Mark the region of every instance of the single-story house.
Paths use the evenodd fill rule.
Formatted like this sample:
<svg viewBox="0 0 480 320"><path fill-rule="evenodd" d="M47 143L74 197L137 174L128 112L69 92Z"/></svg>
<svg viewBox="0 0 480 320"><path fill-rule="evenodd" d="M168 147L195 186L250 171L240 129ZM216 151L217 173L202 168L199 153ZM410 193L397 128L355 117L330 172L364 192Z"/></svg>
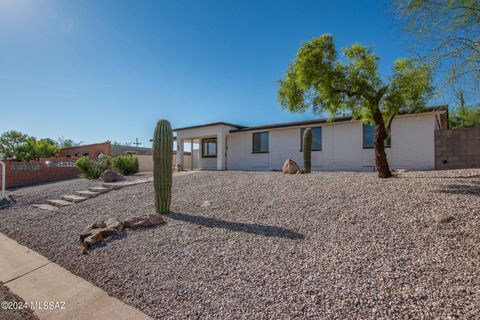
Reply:
<svg viewBox="0 0 480 320"><path fill-rule="evenodd" d="M267 171L281 169L285 160L290 158L302 166L303 162L302 140L304 128L313 128L312 170L352 170L357 171L374 170L374 154L373 145L375 128L349 116L342 116L330 121L326 119L281 123L249 127L223 122L218 122L173 129L176 133L177 149L176 165L181 169L214 170L250 170ZM428 108L423 112L398 115L393 119L391 130L391 138L386 141L387 146L386 151L390 166L394 168L419 169L435 169L435 130L448 129L448 106L437 106ZM185 143L190 143L192 152L192 160L189 167L185 167L184 154Z"/></svg>
<svg viewBox="0 0 480 320"><path fill-rule="evenodd" d="M143 147L121 145L113 144L109 141L99 143L68 147L60 149L59 154L60 157L75 157L86 156L92 159L95 159L104 155L112 156L125 155L131 154L132 155L152 155L152 149Z"/></svg>

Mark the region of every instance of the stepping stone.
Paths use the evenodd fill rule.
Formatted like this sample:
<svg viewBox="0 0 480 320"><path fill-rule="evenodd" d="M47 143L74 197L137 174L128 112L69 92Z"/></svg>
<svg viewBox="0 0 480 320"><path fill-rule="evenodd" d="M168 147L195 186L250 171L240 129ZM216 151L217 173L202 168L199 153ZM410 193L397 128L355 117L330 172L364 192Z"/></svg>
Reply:
<svg viewBox="0 0 480 320"><path fill-rule="evenodd" d="M62 194L61 199L64 200L71 202L76 203L83 201L87 199L87 197L85 197L77 195L63 195Z"/></svg>
<svg viewBox="0 0 480 320"><path fill-rule="evenodd" d="M102 186L107 188L114 189L118 189L129 186L137 184L139 184L134 181L121 181L123 182L106 183L102 183Z"/></svg>
<svg viewBox="0 0 480 320"><path fill-rule="evenodd" d="M47 204L33 204L34 207L44 210L55 211L59 209L55 206L54 206Z"/></svg>
<svg viewBox="0 0 480 320"><path fill-rule="evenodd" d="M83 197L92 198L97 196L101 193L97 192L95 192L87 190L83 190L79 191L76 191L77 194Z"/></svg>
<svg viewBox="0 0 480 320"><path fill-rule="evenodd" d="M99 193L104 193L108 192L112 190L111 188L107 188L102 186L97 186L93 187L87 188L91 191Z"/></svg>
<svg viewBox="0 0 480 320"><path fill-rule="evenodd" d="M73 203L68 201L57 199L49 199L51 200L47 200L49 204L59 207L68 206L72 204Z"/></svg>

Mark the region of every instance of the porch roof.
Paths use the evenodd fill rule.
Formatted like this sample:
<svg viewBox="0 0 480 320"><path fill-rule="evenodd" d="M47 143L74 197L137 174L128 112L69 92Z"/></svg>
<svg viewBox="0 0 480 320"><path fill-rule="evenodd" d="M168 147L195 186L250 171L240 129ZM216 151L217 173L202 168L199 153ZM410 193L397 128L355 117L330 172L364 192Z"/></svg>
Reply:
<svg viewBox="0 0 480 320"><path fill-rule="evenodd" d="M234 127L238 129L247 128L244 126L238 125L225 122L213 122L215 123L210 123L198 125L191 126L187 127L177 128L173 129L173 131L181 131L185 130L201 128L205 127L218 126L222 125L227 126Z"/></svg>

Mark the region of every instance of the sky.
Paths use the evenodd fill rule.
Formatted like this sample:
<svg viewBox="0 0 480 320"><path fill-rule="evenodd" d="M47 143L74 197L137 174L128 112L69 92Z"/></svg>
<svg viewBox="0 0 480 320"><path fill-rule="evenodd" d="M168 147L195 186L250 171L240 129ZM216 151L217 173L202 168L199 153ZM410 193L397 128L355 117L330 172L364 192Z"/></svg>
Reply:
<svg viewBox="0 0 480 320"><path fill-rule="evenodd" d="M316 118L313 113L293 114L282 110L277 100L278 79L282 78L301 45L325 33L332 33L339 49L358 42L370 46L380 57L380 73L388 78L394 59L409 56L407 37L391 13L391 0L308 1L304 0L245 0L241 1L211 0L140 1L128 0L65 1L61 0L0 0L0 132L14 129L39 138L70 138L77 142L94 143L109 140L123 143L138 140L148 147L157 119L168 119L174 127L179 127L221 121L244 125L256 125Z"/></svg>

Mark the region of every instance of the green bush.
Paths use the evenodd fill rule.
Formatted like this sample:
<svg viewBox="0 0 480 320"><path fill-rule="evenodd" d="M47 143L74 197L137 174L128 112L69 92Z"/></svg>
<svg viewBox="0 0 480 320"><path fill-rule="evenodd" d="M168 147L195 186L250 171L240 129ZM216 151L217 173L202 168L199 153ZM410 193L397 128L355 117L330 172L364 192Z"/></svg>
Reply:
<svg viewBox="0 0 480 320"><path fill-rule="evenodd" d="M112 159L112 169L124 175L131 175L139 172L139 165L138 158L135 156L130 155L127 155L123 156L117 156L113 158Z"/></svg>
<svg viewBox="0 0 480 320"><path fill-rule="evenodd" d="M110 158L105 156L94 160L87 157L81 157L75 161L75 165L79 168L82 173L81 176L87 179L95 179L99 178L100 174L107 169L110 162Z"/></svg>

